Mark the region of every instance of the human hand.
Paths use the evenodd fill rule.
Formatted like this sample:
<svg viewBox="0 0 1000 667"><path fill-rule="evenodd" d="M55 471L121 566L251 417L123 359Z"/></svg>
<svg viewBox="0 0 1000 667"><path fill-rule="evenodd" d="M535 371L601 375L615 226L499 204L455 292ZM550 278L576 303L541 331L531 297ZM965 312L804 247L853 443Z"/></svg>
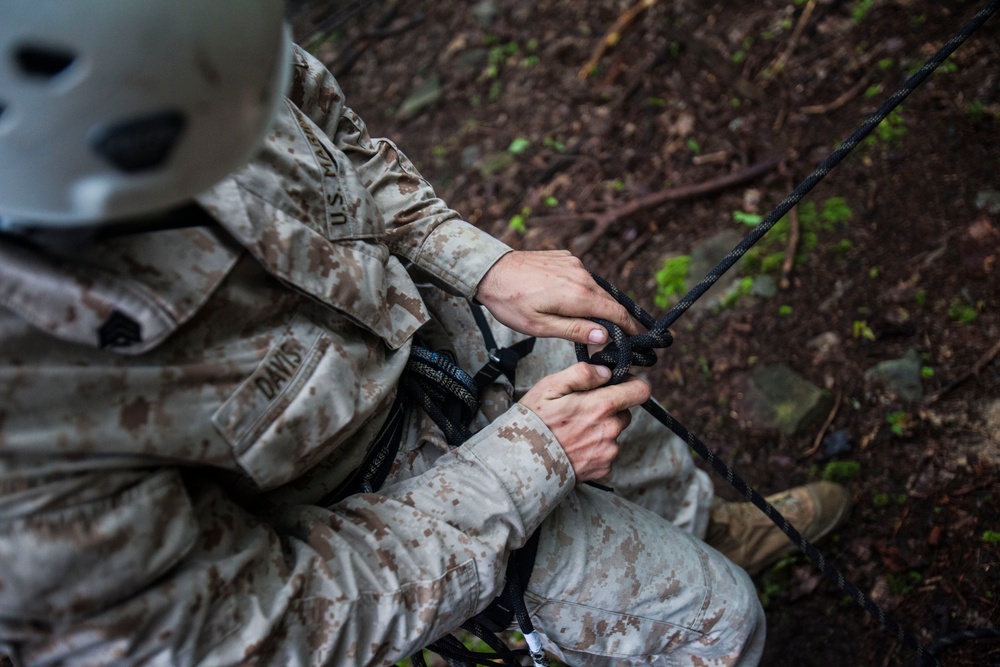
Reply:
<svg viewBox="0 0 1000 667"><path fill-rule="evenodd" d="M594 281L580 260L566 250L553 251L514 251L503 256L486 274L480 283L476 297L500 322L522 333L542 337L557 337L583 344L605 344L608 340L608 333L605 328L586 318L597 318L614 322L630 335L638 334L637 325L625 309Z"/></svg>
<svg viewBox="0 0 1000 667"><path fill-rule="evenodd" d="M633 378L614 386L602 386L610 377L611 371L604 367L581 362L542 379L518 401L539 416L552 432L564 450L572 465L578 482L596 480L608 475L619 450L616 439L632 420L628 408L642 404L650 398L650 389L643 381Z"/></svg>

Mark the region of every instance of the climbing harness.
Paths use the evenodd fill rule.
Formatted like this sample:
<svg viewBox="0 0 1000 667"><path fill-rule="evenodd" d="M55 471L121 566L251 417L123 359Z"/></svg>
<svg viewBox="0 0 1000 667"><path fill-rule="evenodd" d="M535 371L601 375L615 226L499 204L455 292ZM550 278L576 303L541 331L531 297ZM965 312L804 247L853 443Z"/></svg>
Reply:
<svg viewBox="0 0 1000 667"><path fill-rule="evenodd" d="M535 338L528 338L505 348L499 348L481 306L473 304L472 311L488 352L488 362L473 376L462 369L449 352L433 351L419 345L413 346L400 382L400 388L386 418L361 464L333 491L318 502L324 506L332 505L355 493L371 493L378 490L388 477L401 443L407 408L417 405L440 429L449 447L458 447L471 437L470 425L480 407L479 392L503 375L514 385L517 363L534 349ZM530 657L536 667L545 667L548 663L540 638L534 629L524 601L524 583L529 579L533 568L540 532L536 529L523 546L509 555L502 592L484 611L460 626L484 641L493 653L470 652L456 637L448 635L425 647L445 658L452 665L494 664L496 659L511 667L518 667L520 657ZM495 634L504 631L516 617L529 649L510 650ZM414 667L426 667L421 650L410 657Z"/></svg>
<svg viewBox="0 0 1000 667"><path fill-rule="evenodd" d="M627 376L630 366L648 366L655 362L655 350L669 346L672 340L667 330L683 314L770 229L866 137L911 93L1000 7L1000 0L994 0L978 13L891 96L713 269L658 322L632 300L606 281L596 276L595 280L648 329L647 333L629 337L614 323L600 319L593 320L609 330L612 342L592 357L583 345L576 345L578 360L608 366L612 371L611 385L619 383ZM916 652L921 665L941 665L935 654L965 639L1000 636L1000 631L986 629L950 636L928 648L897 623L877 604L848 580L769 503L711 451L705 444L651 398L643 406L650 414L682 439L745 497L763 512L820 570L826 578L835 584L907 646Z"/></svg>
<svg viewBox="0 0 1000 667"><path fill-rule="evenodd" d="M535 338L528 338L505 348L499 348L481 306L472 304L472 313L481 332L488 352L489 360L473 377L459 367L449 355L414 346L401 382L406 392L440 428L450 447L458 447L470 437L469 425L479 409L479 391L504 375L514 386L516 369L519 360L534 350ZM470 651L455 637L447 635L426 647L455 665L492 664L498 659L513 667L520 665L517 659L529 655L536 667L546 667L548 663L540 638L534 629L524 601L524 583L531 577L540 532L537 528L523 547L509 555L502 592L483 612L463 624L462 628L483 640L494 652L486 654ZM529 649L510 650L495 634L504 631L515 617ZM421 650L410 657L414 667L426 667Z"/></svg>

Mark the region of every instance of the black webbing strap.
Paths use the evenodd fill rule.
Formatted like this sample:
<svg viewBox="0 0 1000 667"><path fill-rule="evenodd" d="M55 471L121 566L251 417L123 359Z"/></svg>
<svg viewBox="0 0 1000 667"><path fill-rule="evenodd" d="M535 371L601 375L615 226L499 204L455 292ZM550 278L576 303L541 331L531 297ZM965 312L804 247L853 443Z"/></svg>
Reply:
<svg viewBox="0 0 1000 667"><path fill-rule="evenodd" d="M535 530L523 547L510 555L505 572L505 582L503 592L496 597L484 611L473 618L492 632L498 633L507 629L513 621L516 613L517 603L512 596L517 595L523 597L523 591L531 577L536 557L541 528Z"/></svg>
<svg viewBox="0 0 1000 667"><path fill-rule="evenodd" d="M318 501L319 506L328 507L356 493L371 493L382 487L389 473L401 443L405 418L405 399L402 391L398 391L387 417L361 464L338 487Z"/></svg>
<svg viewBox="0 0 1000 667"><path fill-rule="evenodd" d="M536 340L533 336L506 348L498 349L497 344L489 325L482 307L477 304L472 304L472 313L483 336L489 356L489 361L480 370L474 378L477 385L480 389L492 383L501 375L505 375L512 385L515 385L515 372L519 361L533 351Z"/></svg>

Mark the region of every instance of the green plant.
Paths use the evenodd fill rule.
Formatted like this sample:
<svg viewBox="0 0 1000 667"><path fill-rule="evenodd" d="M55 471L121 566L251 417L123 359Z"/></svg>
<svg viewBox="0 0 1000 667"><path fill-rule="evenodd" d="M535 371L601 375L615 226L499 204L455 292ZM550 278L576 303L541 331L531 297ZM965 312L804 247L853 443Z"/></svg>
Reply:
<svg viewBox="0 0 1000 667"><path fill-rule="evenodd" d="M672 302L672 297L682 295L686 290L686 280L690 269L691 257L685 255L666 259L662 267L656 274L657 290L654 296L654 303L661 308L669 308Z"/></svg>
<svg viewBox="0 0 1000 667"><path fill-rule="evenodd" d="M887 507L890 503L890 499L888 493L878 493L873 496L872 501L873 506L877 508L883 508Z"/></svg>
<svg viewBox="0 0 1000 667"><path fill-rule="evenodd" d="M977 121L983 117L984 111L984 106L981 101L976 100L967 105L966 111L972 119L972 120Z"/></svg>
<svg viewBox="0 0 1000 667"><path fill-rule="evenodd" d="M913 591L914 587L923 583L923 576L917 571L911 570L903 574L896 575L892 574L887 576L887 581L890 591L895 595L906 595Z"/></svg>
<svg viewBox="0 0 1000 667"><path fill-rule="evenodd" d="M982 540L986 543L991 544L1000 544L1000 532L989 530L985 530L982 536Z"/></svg>
<svg viewBox="0 0 1000 667"><path fill-rule="evenodd" d="M557 207L560 204L557 198L553 196L548 196L542 201L545 205L551 208Z"/></svg>
<svg viewBox="0 0 1000 667"><path fill-rule="evenodd" d="M512 154L516 155L524 152L531 144L529 139L522 137L516 137L512 141L507 150Z"/></svg>
<svg viewBox="0 0 1000 667"><path fill-rule="evenodd" d="M905 411L893 411L887 415L886 420L892 433L898 436L903 436L912 425L912 419L909 413Z"/></svg>
<svg viewBox="0 0 1000 667"><path fill-rule="evenodd" d="M954 299L949 308L949 318L961 324L970 324L978 318L978 310L975 305L966 302L959 299Z"/></svg>
<svg viewBox="0 0 1000 667"><path fill-rule="evenodd" d="M762 606L766 607L779 595L788 588L791 582L791 568L799 559L796 552L783 557L776 562L761 575L761 589L759 593L759 598Z"/></svg>
<svg viewBox="0 0 1000 667"><path fill-rule="evenodd" d="M851 9L851 17L854 22L861 22L866 18L874 3L874 0L855 0Z"/></svg>
<svg viewBox="0 0 1000 667"><path fill-rule="evenodd" d="M792 306L788 305L781 305L778 311L780 316L784 316L785 317L793 315L793 310Z"/></svg>
<svg viewBox="0 0 1000 667"><path fill-rule="evenodd" d="M797 206L800 229L799 251L795 258L796 264L803 264L819 243L820 235L832 233L845 225L854 216L844 197L833 197L823 201L819 207L812 201L803 202ZM745 255L745 271L751 272L770 273L777 273L783 264L790 231L789 219L783 217L777 222L763 239ZM735 221L748 226L755 226L761 222L760 216L736 210L733 215Z"/></svg>
<svg viewBox="0 0 1000 667"><path fill-rule="evenodd" d="M941 73L946 74L957 72L959 68L957 64L949 58L944 62L935 70L935 74Z"/></svg>
<svg viewBox="0 0 1000 667"><path fill-rule="evenodd" d="M861 466L860 462L849 460L842 461L831 461L826 464L821 474L821 478L826 481L841 483L845 483L849 481L860 472Z"/></svg>
<svg viewBox="0 0 1000 667"><path fill-rule="evenodd" d="M875 129L875 133L865 140L865 144L870 147L881 147L884 149L888 147L900 147L907 131L902 105L900 105L885 118L879 124Z"/></svg>
<svg viewBox="0 0 1000 667"><path fill-rule="evenodd" d="M722 309L733 307L742 297L751 293L753 288L754 282L753 277L746 276L735 282L728 288L724 291L719 300L719 305Z"/></svg>
<svg viewBox="0 0 1000 667"><path fill-rule="evenodd" d="M694 139L692 138L687 140L686 145L689 149L696 154L700 154L701 150L700 144Z"/></svg>
<svg viewBox="0 0 1000 667"><path fill-rule="evenodd" d="M747 55L745 51L741 49L733 53L731 57L731 61L735 64L739 64L743 63L746 59Z"/></svg>
<svg viewBox="0 0 1000 667"><path fill-rule="evenodd" d="M875 341L876 337L873 331L866 321L862 320L857 320L853 322L853 336L858 339L863 338L871 341Z"/></svg>
<svg viewBox="0 0 1000 667"><path fill-rule="evenodd" d="M566 147L564 143L550 137L546 137L543 141L543 145L546 147L561 153L565 151Z"/></svg>
<svg viewBox="0 0 1000 667"><path fill-rule="evenodd" d="M926 379L930 379L935 376L935 372L933 368L929 366L922 366L920 374L922 378Z"/></svg>
<svg viewBox="0 0 1000 667"><path fill-rule="evenodd" d="M759 225L763 217L757 214L740 211L733 211L732 216L735 221L748 226L753 227Z"/></svg>
<svg viewBox="0 0 1000 667"><path fill-rule="evenodd" d="M865 99L869 99L873 98L877 96L882 93L882 88L881 84L877 84L868 87L865 91L863 95Z"/></svg>
<svg viewBox="0 0 1000 667"><path fill-rule="evenodd" d="M916 292L915 296L915 300L918 305L925 305L927 298L926 290L921 289Z"/></svg>
<svg viewBox="0 0 1000 667"><path fill-rule="evenodd" d="M520 213L514 215L509 221L508 226L510 229L520 234L526 233L527 229L527 221L531 213L531 207L523 207Z"/></svg>

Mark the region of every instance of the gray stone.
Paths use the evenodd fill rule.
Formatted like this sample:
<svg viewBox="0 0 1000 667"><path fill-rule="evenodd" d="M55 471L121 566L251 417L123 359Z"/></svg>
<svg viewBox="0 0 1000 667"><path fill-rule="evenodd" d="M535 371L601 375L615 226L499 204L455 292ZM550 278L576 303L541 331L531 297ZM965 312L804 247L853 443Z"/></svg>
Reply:
<svg viewBox="0 0 1000 667"><path fill-rule="evenodd" d="M915 350L910 349L903 358L883 361L864 373L865 382L872 386L882 387L892 392L901 398L911 401L919 401L923 396L923 386L921 372L923 364Z"/></svg>
<svg viewBox="0 0 1000 667"><path fill-rule="evenodd" d="M976 205L977 209L986 211L991 214L995 215L1000 214L1000 191L992 190L985 190L977 193L976 198Z"/></svg>
<svg viewBox="0 0 1000 667"><path fill-rule="evenodd" d="M814 350L813 363L821 363L839 357L841 353L842 340L839 334L831 331L820 334L807 342L807 348Z"/></svg>
<svg viewBox="0 0 1000 667"><path fill-rule="evenodd" d="M726 229L702 242L691 251L691 262L688 274L688 282L689 288L694 286L732 250L742 240L743 235L732 229ZM719 300L727 289L739 278L735 277L742 261L740 261L700 299L693 305L692 310L706 310L718 305Z"/></svg>
<svg viewBox="0 0 1000 667"><path fill-rule="evenodd" d="M470 145L463 148L461 155L462 155L462 165L466 168L471 168L477 163L481 155L481 151L479 147L475 145Z"/></svg>
<svg viewBox="0 0 1000 667"><path fill-rule="evenodd" d="M832 398L830 394L811 383L786 365L777 365L757 369L750 376L744 387L743 396L735 402L737 409L744 420L752 423L753 427L774 428L787 435L793 435L814 421L826 416L832 406Z"/></svg>
<svg viewBox="0 0 1000 667"><path fill-rule="evenodd" d="M769 275L764 274L755 277L751 293L755 296L763 298L770 298L776 295L778 291L778 287L777 283L773 277Z"/></svg>
<svg viewBox="0 0 1000 667"><path fill-rule="evenodd" d="M488 56L488 50L484 48L471 48L459 54L455 59L455 66L469 70L479 70L486 64Z"/></svg>
<svg viewBox="0 0 1000 667"><path fill-rule="evenodd" d="M515 163L515 157L507 151L502 151L488 154L482 157L475 165L477 169L484 177L488 177L503 171Z"/></svg>
<svg viewBox="0 0 1000 667"><path fill-rule="evenodd" d="M402 103L398 112L398 117L402 119L409 119L414 117L424 110L438 102L441 98L443 94L439 76L435 74L428 78L428 80L411 93L409 97Z"/></svg>
<svg viewBox="0 0 1000 667"><path fill-rule="evenodd" d="M498 8L493 0L482 0L471 7L473 14L482 29L486 29L490 28L498 12Z"/></svg>

